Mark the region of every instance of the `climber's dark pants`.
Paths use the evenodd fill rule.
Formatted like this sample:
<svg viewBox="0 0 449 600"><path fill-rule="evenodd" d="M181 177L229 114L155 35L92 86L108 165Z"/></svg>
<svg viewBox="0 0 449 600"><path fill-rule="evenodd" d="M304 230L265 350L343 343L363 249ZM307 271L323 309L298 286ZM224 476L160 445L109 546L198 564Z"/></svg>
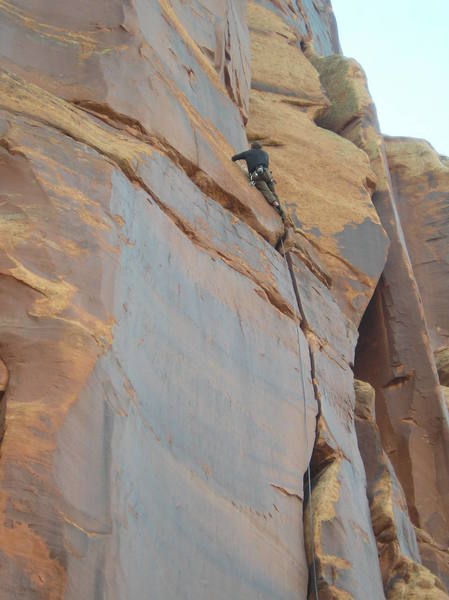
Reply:
<svg viewBox="0 0 449 600"><path fill-rule="evenodd" d="M255 185L257 189L261 192L269 204L273 205L276 201L279 203L279 199L275 191L274 183L268 182L262 179L255 181Z"/></svg>
<svg viewBox="0 0 449 600"><path fill-rule="evenodd" d="M264 197L270 205L274 205L277 211L283 216L283 212L280 205L280 201L277 195L272 177L270 172L268 169L264 169L263 173L259 175L259 174L254 173L252 179L257 189L262 193Z"/></svg>

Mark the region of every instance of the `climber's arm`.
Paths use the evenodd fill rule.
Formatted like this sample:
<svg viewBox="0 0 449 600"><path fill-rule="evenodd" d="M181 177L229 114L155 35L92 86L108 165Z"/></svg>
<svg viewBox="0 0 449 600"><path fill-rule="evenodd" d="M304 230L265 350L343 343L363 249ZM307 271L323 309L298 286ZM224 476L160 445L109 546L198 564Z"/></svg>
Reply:
<svg viewBox="0 0 449 600"><path fill-rule="evenodd" d="M245 152L242 152L233 156L231 160L234 162L238 160L241 160L246 159L247 155L248 157L248 151L243 151Z"/></svg>

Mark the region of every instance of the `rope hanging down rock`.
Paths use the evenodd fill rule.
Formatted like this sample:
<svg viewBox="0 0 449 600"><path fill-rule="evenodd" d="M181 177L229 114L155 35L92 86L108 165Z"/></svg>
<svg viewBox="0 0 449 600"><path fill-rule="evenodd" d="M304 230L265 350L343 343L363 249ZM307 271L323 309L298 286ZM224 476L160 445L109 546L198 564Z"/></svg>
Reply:
<svg viewBox="0 0 449 600"><path fill-rule="evenodd" d="M292 286L292 304L293 308L297 334L301 383L304 406L304 427L306 447L306 457L308 456L309 450L309 445L306 412L306 398L304 372L302 358L300 330L297 313L297 308L301 311L301 303L297 281L294 273L291 261L287 261L287 254L284 247L283 239L281 238L282 253L287 271L291 280ZM310 524L310 536L312 560L312 572L315 595L316 600L319 600L317 581L316 563L314 543L313 532L312 490L311 482L310 461L307 462L307 477L308 485Z"/></svg>

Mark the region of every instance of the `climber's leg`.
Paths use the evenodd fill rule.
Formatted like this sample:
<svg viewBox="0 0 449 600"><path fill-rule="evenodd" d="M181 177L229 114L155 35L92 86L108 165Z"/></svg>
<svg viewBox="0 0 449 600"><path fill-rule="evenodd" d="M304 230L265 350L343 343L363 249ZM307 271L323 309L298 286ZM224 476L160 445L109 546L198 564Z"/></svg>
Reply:
<svg viewBox="0 0 449 600"><path fill-rule="evenodd" d="M262 193L269 204L273 206L279 214L284 222L285 216L284 212L280 205L279 199L276 194L272 192L268 184L263 180L259 180L255 182L255 184L258 190Z"/></svg>
<svg viewBox="0 0 449 600"><path fill-rule="evenodd" d="M278 196L275 190L274 182L271 178L267 183L268 188L276 199L277 203L276 209L279 213L283 221L285 220L285 214L283 210Z"/></svg>
<svg viewBox="0 0 449 600"><path fill-rule="evenodd" d="M278 202L280 203L279 198L275 190L275 186L273 181L271 178L267 183L267 185L269 189Z"/></svg>
<svg viewBox="0 0 449 600"><path fill-rule="evenodd" d="M275 195L274 196L267 184L264 180L256 180L255 183L256 188L262 193L266 200L270 205L274 205L279 203L278 202Z"/></svg>

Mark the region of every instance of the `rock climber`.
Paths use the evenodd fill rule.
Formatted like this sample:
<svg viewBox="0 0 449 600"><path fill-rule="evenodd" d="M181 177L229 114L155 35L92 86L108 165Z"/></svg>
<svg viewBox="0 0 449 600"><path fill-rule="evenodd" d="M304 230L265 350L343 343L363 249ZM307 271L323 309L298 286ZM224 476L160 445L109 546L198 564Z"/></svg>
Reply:
<svg viewBox="0 0 449 600"><path fill-rule="evenodd" d="M280 204L280 201L276 193L272 175L268 168L269 166L269 156L262 148L261 143L256 141L251 144L251 149L232 156L232 161L245 160L246 162L251 183L261 192L269 204L273 206L280 215L283 221L285 220L285 214Z"/></svg>

